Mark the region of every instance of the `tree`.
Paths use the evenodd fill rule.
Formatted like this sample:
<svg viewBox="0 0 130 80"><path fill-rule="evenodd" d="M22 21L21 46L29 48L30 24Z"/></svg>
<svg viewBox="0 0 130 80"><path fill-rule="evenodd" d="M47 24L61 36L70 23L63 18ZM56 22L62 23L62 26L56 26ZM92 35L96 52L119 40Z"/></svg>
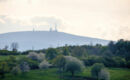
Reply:
<svg viewBox="0 0 130 80"><path fill-rule="evenodd" d="M49 64L45 59L44 61L40 63L39 68L41 69L45 69L50 68L48 67L52 65L50 64Z"/></svg>
<svg viewBox="0 0 130 80"><path fill-rule="evenodd" d="M98 79L99 73L101 70L102 68L103 70L104 66L102 63L96 63L92 66L91 73L91 74L93 77Z"/></svg>
<svg viewBox="0 0 130 80"><path fill-rule="evenodd" d="M63 49L63 55L67 56L68 54L69 56L69 52L67 47L66 45Z"/></svg>
<svg viewBox="0 0 130 80"><path fill-rule="evenodd" d="M39 65L38 61L33 60L27 57L20 57L17 62L19 63L17 64L21 64L25 62L28 63L28 64L31 70L32 69L38 69L39 68L38 65Z"/></svg>
<svg viewBox="0 0 130 80"><path fill-rule="evenodd" d="M110 80L110 76L109 72L105 69L101 69L101 71L99 73L99 78L98 76L99 80Z"/></svg>
<svg viewBox="0 0 130 80"><path fill-rule="evenodd" d="M43 53L29 52L30 53L26 56L29 58L35 61L42 62L44 59L45 61L45 54Z"/></svg>
<svg viewBox="0 0 130 80"><path fill-rule="evenodd" d="M53 61L55 66L56 65L58 67L60 71L63 71L66 63L66 59L65 58L63 55L58 55Z"/></svg>
<svg viewBox="0 0 130 80"><path fill-rule="evenodd" d="M108 45L109 50L114 54L116 51L115 52L116 47L113 41L110 41Z"/></svg>
<svg viewBox="0 0 130 80"><path fill-rule="evenodd" d="M7 45L6 44L3 50L8 50L9 46Z"/></svg>
<svg viewBox="0 0 130 80"><path fill-rule="evenodd" d="M16 66L17 63L16 58L16 57L12 55L8 57L10 58L7 60L8 65L10 70L12 70L12 68Z"/></svg>
<svg viewBox="0 0 130 80"><path fill-rule="evenodd" d="M13 42L11 45L12 51L17 51L19 46L18 47L18 43L17 42Z"/></svg>
<svg viewBox="0 0 130 80"><path fill-rule="evenodd" d="M39 53L38 56L38 61L41 62L45 60L45 54L43 53Z"/></svg>
<svg viewBox="0 0 130 80"><path fill-rule="evenodd" d="M66 56L66 60L67 60L65 67L65 70L71 72L72 76L74 76L75 72L81 72L83 70L84 66L85 65L81 62L83 61L81 61L75 57L70 56Z"/></svg>
<svg viewBox="0 0 130 80"><path fill-rule="evenodd" d="M49 48L48 50L47 48L46 54L46 58L49 60L51 60L55 58L58 54L57 50L53 48Z"/></svg>
<svg viewBox="0 0 130 80"><path fill-rule="evenodd" d="M29 58L33 60L38 61L38 54L35 52L28 52L30 53L26 56Z"/></svg>

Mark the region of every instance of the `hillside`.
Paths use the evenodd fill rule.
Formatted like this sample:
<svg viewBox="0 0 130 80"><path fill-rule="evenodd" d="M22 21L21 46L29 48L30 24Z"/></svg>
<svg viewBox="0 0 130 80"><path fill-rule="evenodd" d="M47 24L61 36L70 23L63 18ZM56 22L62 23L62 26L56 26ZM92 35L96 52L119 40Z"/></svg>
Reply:
<svg viewBox="0 0 130 80"><path fill-rule="evenodd" d="M64 46L65 44L72 45L79 45L92 44L96 44L98 43L104 45L108 44L109 41L107 40L100 39L87 37L79 36L74 35L62 32L50 31L25 31L21 32L12 32L8 33L0 34L0 48L2 48L6 45L10 45L13 42L17 42L19 45L19 49L20 51L29 50L33 48L36 50L37 49L41 49L51 47Z"/></svg>

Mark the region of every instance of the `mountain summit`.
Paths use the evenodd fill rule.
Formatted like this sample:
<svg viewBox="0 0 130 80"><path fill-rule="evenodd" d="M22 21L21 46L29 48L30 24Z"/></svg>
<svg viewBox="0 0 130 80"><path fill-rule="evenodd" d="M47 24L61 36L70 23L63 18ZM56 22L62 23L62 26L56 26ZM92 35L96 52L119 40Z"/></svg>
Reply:
<svg viewBox="0 0 130 80"><path fill-rule="evenodd" d="M27 50L29 50L33 48L33 49L38 50L36 49L41 49L45 48L52 47L64 46L65 44L70 45L80 45L91 44L95 45L96 44L100 44L104 45L108 44L109 41L107 40L100 39L87 37L79 36L66 33L62 32L52 31L24 31L20 32L12 32L8 33L0 34L0 48L2 48L6 45L9 45L10 47L11 43L16 42L17 42L19 46L18 50L22 51Z"/></svg>

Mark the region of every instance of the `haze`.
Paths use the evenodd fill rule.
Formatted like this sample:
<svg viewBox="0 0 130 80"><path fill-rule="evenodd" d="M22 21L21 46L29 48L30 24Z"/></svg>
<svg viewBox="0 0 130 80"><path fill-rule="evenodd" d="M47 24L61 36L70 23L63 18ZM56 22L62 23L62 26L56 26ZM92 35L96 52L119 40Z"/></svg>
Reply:
<svg viewBox="0 0 130 80"><path fill-rule="evenodd" d="M116 40L121 39L121 38L130 40L130 0L0 0L0 33L12 32L17 31L29 31L34 29L37 30L49 30L50 27L54 28L56 23L57 24L58 30L62 32L65 32L78 35L98 38L110 40Z"/></svg>

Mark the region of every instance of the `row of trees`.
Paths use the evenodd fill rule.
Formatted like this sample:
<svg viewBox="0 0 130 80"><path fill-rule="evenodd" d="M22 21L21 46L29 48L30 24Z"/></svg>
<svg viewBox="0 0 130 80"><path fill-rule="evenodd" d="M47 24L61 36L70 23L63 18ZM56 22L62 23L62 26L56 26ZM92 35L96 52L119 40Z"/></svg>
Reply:
<svg viewBox="0 0 130 80"><path fill-rule="evenodd" d="M10 49L13 51L17 52L19 47L18 43L17 42L13 42L10 46ZM8 45L4 45L6 46L2 49L0 50L9 50L9 46Z"/></svg>
<svg viewBox="0 0 130 80"><path fill-rule="evenodd" d="M46 57L49 61L50 60L54 59L57 55L61 54L65 56L73 56L78 58L84 61L85 65L89 65L89 66L93 65L93 64L98 62L99 63L103 63L105 66L110 67L125 67L130 68L130 41L126 41L121 39L122 40L120 40L116 42L111 41L107 46L103 46L99 44L95 45L91 45L75 46L67 46L67 45L63 47L54 48L50 48L42 50L38 50L34 52L41 52L46 53ZM0 55L19 55L20 53L16 51L0 50ZM23 52L22 51L21 54L23 54L24 55L29 53L31 50Z"/></svg>

